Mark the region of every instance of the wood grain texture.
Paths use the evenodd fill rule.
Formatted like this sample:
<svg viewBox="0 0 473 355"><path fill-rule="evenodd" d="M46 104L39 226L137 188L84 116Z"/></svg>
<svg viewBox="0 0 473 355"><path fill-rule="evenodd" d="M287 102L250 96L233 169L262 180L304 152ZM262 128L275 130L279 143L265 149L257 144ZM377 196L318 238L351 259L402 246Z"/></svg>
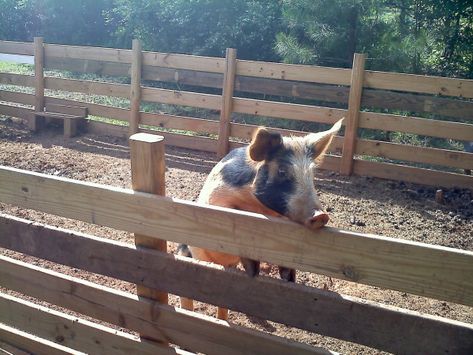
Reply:
<svg viewBox="0 0 473 355"><path fill-rule="evenodd" d="M340 171L342 175L351 175L353 171L354 156L358 134L361 99L363 91L364 71L366 55L355 53L353 63L347 115L345 122L345 135L343 144L343 148Z"/></svg>
<svg viewBox="0 0 473 355"><path fill-rule="evenodd" d="M204 72L217 73L223 73L225 66L225 59L218 57L210 57L171 53L149 52L143 52L143 65L150 66L155 66L167 68L171 68L192 70Z"/></svg>
<svg viewBox="0 0 473 355"><path fill-rule="evenodd" d="M126 84L106 83L87 80L65 79L60 78L46 77L45 80L45 89L75 92L79 92L91 95L100 95L117 97L128 98L130 97L130 85Z"/></svg>
<svg viewBox="0 0 473 355"><path fill-rule="evenodd" d="M349 85L350 81L350 76L351 70L347 69L333 68L307 65L303 65L276 63L242 60L237 60L237 75L265 78L276 79L290 80L306 82L311 82L340 85Z"/></svg>
<svg viewBox="0 0 473 355"><path fill-rule="evenodd" d="M331 352L253 330L229 324L211 317L160 304L147 299L140 298L133 294L119 291L2 256L0 256L0 284L5 287L100 320L141 333L151 334L163 341L169 342L191 350L207 354L239 354L243 353L254 354L291 354L295 352L302 354L327 354Z"/></svg>
<svg viewBox="0 0 473 355"><path fill-rule="evenodd" d="M445 96L455 96L465 98L473 98L473 80L420 75L397 73L370 71L366 71L365 76L365 87L390 90L424 93Z"/></svg>
<svg viewBox="0 0 473 355"><path fill-rule="evenodd" d="M10 54L25 55L34 55L34 44L30 42L31 43L20 42L10 41L0 40L0 53Z"/></svg>
<svg viewBox="0 0 473 355"><path fill-rule="evenodd" d="M0 111L2 115L20 118L29 120L33 118L34 118L34 110L32 109L22 107L0 104Z"/></svg>
<svg viewBox="0 0 473 355"><path fill-rule="evenodd" d="M30 94L18 92L14 92L2 90L0 90L0 101L4 101L8 102L19 103L25 105L34 106L35 100L34 94Z"/></svg>
<svg viewBox="0 0 473 355"><path fill-rule="evenodd" d="M235 83L236 65L236 61L237 53L236 49L231 48L227 48L226 53L226 61L223 81L222 100L222 104L220 112L219 131L218 137L217 156L220 159L224 157L229 151L229 140L230 132L231 116L233 109L233 96Z"/></svg>
<svg viewBox="0 0 473 355"><path fill-rule="evenodd" d="M156 102L168 104L180 105L210 109L219 110L221 106L221 96L210 94L204 94L186 91L180 91L156 88L142 87L142 101L151 102Z"/></svg>
<svg viewBox="0 0 473 355"><path fill-rule="evenodd" d="M0 171L0 198L3 202L100 225L159 238L164 235L169 240L276 264L306 271L319 273L347 280L473 306L473 279L464 275L473 275L473 253L449 248L328 228L313 231L292 222L251 213L210 206L200 205L196 203L135 192L128 190L88 183L10 168L2 167ZM66 191L69 199L63 199Z"/></svg>
<svg viewBox="0 0 473 355"><path fill-rule="evenodd" d="M21 74L4 73L0 73L0 83L10 85L33 87L35 86L35 81L34 76Z"/></svg>
<svg viewBox="0 0 473 355"><path fill-rule="evenodd" d="M136 191L165 196L165 144L163 136L153 135L146 133L138 133L133 135L129 138L131 167L132 189ZM164 240L153 238L141 234L135 233L135 245L146 248L167 252L167 242ZM165 304L169 303L167 293L143 287L137 285L137 295L153 299ZM151 334L145 334L145 336L153 338Z"/></svg>
<svg viewBox="0 0 473 355"><path fill-rule="evenodd" d="M356 175L377 177L386 179L411 182L430 186L451 188L456 187L473 190L473 176L445 172L427 169L413 167L396 164L356 160L355 163L354 172Z"/></svg>
<svg viewBox="0 0 473 355"><path fill-rule="evenodd" d="M428 136L453 139L467 141L473 141L473 124L426 119L422 118L369 112L361 112L360 117L360 128L367 128L388 131L393 131L418 134Z"/></svg>
<svg viewBox="0 0 473 355"><path fill-rule="evenodd" d="M137 353L144 354L175 354L181 352L172 348L156 345L150 342L141 341L134 336L60 312L2 293L0 293L0 320L10 326L38 336L47 340L56 342L64 346L88 353L129 354Z"/></svg>
<svg viewBox="0 0 473 355"><path fill-rule="evenodd" d="M172 292L219 305L227 305L231 308L248 314L334 337L363 344L396 353L430 353L449 349L455 353L466 353L473 347L473 326L439 317L428 316L405 310L298 284L294 284L267 277L250 278L242 272L225 272L222 267L191 259L148 250L137 250L131 245L46 226L14 217L0 217L0 223L2 234L1 245L13 250L132 282L139 282L150 287L168 289ZM131 313L140 318L142 313L150 313L143 320L151 317L165 329L173 326L162 306L154 307L153 313L130 305L129 309L113 303L114 296L107 292L96 306L100 308L102 303L111 304L107 308L120 307L121 320L133 320L127 314ZM75 298L85 298L77 305L89 306L85 301L90 293L85 294L81 285L76 288L67 288L74 298L65 302L73 302ZM8 276L5 282L19 288L28 290L36 287ZM0 272L0 276L16 266L11 264ZM186 311L180 310L177 314L186 315ZM46 295L51 293L46 286ZM187 329L176 327L178 331ZM36 282L42 281L41 275Z"/></svg>
<svg viewBox="0 0 473 355"><path fill-rule="evenodd" d="M131 73L130 96L130 109L129 132L130 136L138 132L139 131L140 117L141 93L141 84L142 62L142 50L140 40L134 39L132 43L132 56Z"/></svg>
<svg viewBox="0 0 473 355"><path fill-rule="evenodd" d="M36 354L41 355L61 355L65 354L84 355L86 354L66 347L30 334L6 325L0 322L0 350L6 350L5 354L24 355ZM4 346L5 343L9 345L8 347Z"/></svg>
<svg viewBox="0 0 473 355"><path fill-rule="evenodd" d="M372 140L360 139L357 145L356 154L363 155L367 155L414 162L451 167L467 169L473 168L473 153L426 147L414 146L406 144L402 144Z"/></svg>
<svg viewBox="0 0 473 355"><path fill-rule="evenodd" d="M260 100L241 98L234 98L234 112L243 113L252 115L273 117L289 119L332 124L334 123L346 115L347 110L316 106L276 102L264 100Z"/></svg>
<svg viewBox="0 0 473 355"><path fill-rule="evenodd" d="M43 37L34 37L34 72L35 102L34 106L35 112L43 112L45 103L44 94L45 85L44 76L44 52ZM35 115L28 120L28 128L33 131L37 131L41 127L42 118Z"/></svg>

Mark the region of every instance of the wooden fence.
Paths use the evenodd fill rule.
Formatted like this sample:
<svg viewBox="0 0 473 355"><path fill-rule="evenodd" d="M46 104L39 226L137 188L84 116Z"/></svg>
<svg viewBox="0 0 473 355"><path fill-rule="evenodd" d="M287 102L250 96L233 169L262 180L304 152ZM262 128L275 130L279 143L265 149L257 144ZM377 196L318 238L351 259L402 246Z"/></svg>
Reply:
<svg viewBox="0 0 473 355"><path fill-rule="evenodd" d="M345 136L335 139L331 150L321 167L343 173L378 177L446 187L456 186L469 188L473 187L473 177L463 174L463 170L473 169L473 153L461 151L418 146L361 138L360 129L406 133L455 141L461 146L461 142L473 141L473 80L370 71L365 69L365 55L355 55L353 69L346 69L238 60L234 50L229 49L225 58L218 58L142 51L138 41L134 41L132 50L46 44L39 38L33 43L0 41L0 53L35 55L35 76L6 73L0 73L0 83L36 88L34 94L0 90L0 113L29 119L49 105L56 104L87 107L90 115L111 118L126 122L129 127L115 126L101 122L89 121L89 130L99 133L127 136L139 130L145 132L154 127L195 132L199 137L163 132L168 144L224 154L228 149L238 146L250 138L255 125L233 123L232 114L241 114L330 124L346 116ZM141 112L139 104L144 102L189 106L220 112L220 120L203 119L160 113ZM44 90L56 90L117 97L130 100L129 110L95 103L82 102L45 95ZM52 69L130 78L130 84L68 79L44 76L44 69ZM150 81L175 84L178 88L183 84L188 90L172 90L147 86ZM304 134L299 131L277 129L285 134ZM391 113L379 113L393 110L405 112L407 116ZM208 94L200 91L220 90L221 94ZM446 167L455 172L436 170L439 166ZM247 98L251 96L264 95L264 99ZM427 164L429 169L412 165ZM10 103L35 107L16 107ZM392 162L383 162L376 158L384 158Z"/></svg>
<svg viewBox="0 0 473 355"><path fill-rule="evenodd" d="M310 354L330 354L328 350L299 343L168 306L166 292L198 300L297 328L395 353L441 353L470 354L473 350L473 325L389 306L328 291L266 277L251 278L242 272L226 271L219 266L165 253L162 238L224 252L351 281L466 305L473 307L473 252L327 228L315 232L297 224L256 214L194 203L165 197L161 173L164 169L163 139L139 132L131 137L133 190L124 189L84 182L0 166L0 202L134 233L136 246L32 222L0 213L0 247L46 260L137 284L140 297L0 255L0 286L79 313L74 316L42 306L4 292L0 293L0 340L11 346L42 354L69 353L186 353L192 351L209 354ZM157 185L149 186L149 177L138 168L147 163ZM101 321L139 333L140 338L96 322Z"/></svg>

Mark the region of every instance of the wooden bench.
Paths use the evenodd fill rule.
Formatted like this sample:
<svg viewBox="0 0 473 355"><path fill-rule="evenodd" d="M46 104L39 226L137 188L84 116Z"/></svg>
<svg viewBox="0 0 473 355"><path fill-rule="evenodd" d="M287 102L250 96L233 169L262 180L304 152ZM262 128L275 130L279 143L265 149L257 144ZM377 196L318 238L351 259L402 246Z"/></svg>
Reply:
<svg viewBox="0 0 473 355"><path fill-rule="evenodd" d="M30 124L30 128L34 131L36 131L42 127L45 123L49 123L53 121L62 120L64 127L64 138L70 138L76 136L80 127L85 125L85 119L88 114L86 107L72 106L53 104L47 104L44 112L35 112L33 120Z"/></svg>

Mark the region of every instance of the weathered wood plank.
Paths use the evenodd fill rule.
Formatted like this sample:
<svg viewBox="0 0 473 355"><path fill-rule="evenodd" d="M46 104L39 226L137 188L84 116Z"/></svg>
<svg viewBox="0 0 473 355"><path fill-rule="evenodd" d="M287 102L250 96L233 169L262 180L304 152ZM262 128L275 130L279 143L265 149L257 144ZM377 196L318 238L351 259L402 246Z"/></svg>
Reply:
<svg viewBox="0 0 473 355"><path fill-rule="evenodd" d="M430 113L443 116L473 120L473 102L464 100L460 100L435 96L421 95L413 93L402 93L383 90L364 89L362 99L362 107L370 107L399 110L403 111L419 113Z"/></svg>
<svg viewBox="0 0 473 355"><path fill-rule="evenodd" d="M225 59L218 57L210 57L170 53L148 52L143 52L143 65L148 66L155 66L167 68L185 69L213 73L223 73L225 66Z"/></svg>
<svg viewBox="0 0 473 355"><path fill-rule="evenodd" d="M465 251L384 237L375 236L329 228L313 231L292 222L251 213L210 206L206 206L191 202L134 192L129 190L78 181L5 167L0 169L0 198L3 202L75 219L159 238L164 235L170 240L258 260L262 260L288 267L317 273L357 282L473 306L473 278L464 276L473 273L473 252ZM66 191L69 198L64 199Z"/></svg>
<svg viewBox="0 0 473 355"><path fill-rule="evenodd" d="M10 85L33 87L35 86L34 77L35 76L20 74L4 73L0 73L0 83Z"/></svg>
<svg viewBox="0 0 473 355"><path fill-rule="evenodd" d="M152 343L140 340L137 337L60 312L2 293L0 293L0 320L10 326L36 335L47 340L56 342L64 346L88 353L98 353L131 354L135 353L146 354L173 354L180 353L180 350L156 345Z"/></svg>
<svg viewBox="0 0 473 355"><path fill-rule="evenodd" d="M0 217L0 229L5 237L1 239L2 246L39 257L132 282L138 282L149 287L167 289L172 292L219 305L227 305L231 308L252 315L309 330L322 334L375 347L396 353L429 353L449 349L456 353L464 353L473 346L473 326L439 317L428 316L394 307L381 305L368 301L298 284L293 284L267 277L251 278L241 272L226 272L222 267L190 259L149 250L138 250L131 245L37 224L14 217ZM102 304L111 304L105 308L119 307L120 311L116 317L132 321L130 314L146 321L150 317L166 329L170 328L185 332L185 328L174 327L164 310L166 306L156 306L149 312L150 301L140 303L149 303L144 309L136 306L136 301L129 307L120 307L123 303L115 303L113 294L106 292L96 306L78 300L78 306L102 308ZM24 290L34 288L44 278L40 276L32 285L9 277L6 282ZM74 288L67 284L66 288L73 298L65 301L73 303L75 298L91 297L83 292L83 287ZM48 287L55 287L48 282L45 293L49 295ZM393 337L397 339L402 338L403 342L392 342ZM179 315L193 314L175 310ZM290 312L281 312L280 309L290 309Z"/></svg>
<svg viewBox="0 0 473 355"><path fill-rule="evenodd" d="M75 350L74 350L53 342L54 341L49 341L6 325L0 322L0 350L5 349L6 354L25 355L35 354L42 355L61 355L65 354L84 355L86 354ZM8 348L4 347L4 342L16 348Z"/></svg>
<svg viewBox="0 0 473 355"><path fill-rule="evenodd" d="M357 145L356 154L363 155L367 155L414 162L468 169L473 168L473 154L471 153L450 150L416 146L372 140L360 139Z"/></svg>
<svg viewBox="0 0 473 355"><path fill-rule="evenodd" d="M128 77L130 76L131 66L129 63L109 62L98 60L81 59L64 57L66 58L54 57L46 55L45 60L45 68L47 69L64 70L83 73L93 73L98 75L111 76Z"/></svg>
<svg viewBox="0 0 473 355"><path fill-rule="evenodd" d="M45 57L53 57L92 60L124 63L131 64L132 51L128 49L120 49L99 47L83 46L60 45L56 44L45 44Z"/></svg>
<svg viewBox="0 0 473 355"><path fill-rule="evenodd" d="M79 92L91 95L100 95L117 97L128 98L130 97L130 85L126 84L122 84L97 82L87 80L65 79L60 78L46 77L45 80L45 88L55 90L75 92Z"/></svg>
<svg viewBox="0 0 473 355"><path fill-rule="evenodd" d="M134 39L132 43L132 56L131 73L130 96L130 109L129 132L130 136L138 132L139 131L140 117L141 93L141 85L142 63L142 50L140 40Z"/></svg>
<svg viewBox="0 0 473 355"><path fill-rule="evenodd" d="M194 92L163 89L156 88L142 87L142 101L151 102L155 102L169 104L189 106L210 109L219 110L221 105L222 96L210 94L203 94Z"/></svg>
<svg viewBox="0 0 473 355"><path fill-rule="evenodd" d="M319 106L304 105L270 101L241 98L234 98L234 112L260 116L265 116L295 120L300 120L332 124L334 123L346 115L347 111L348 110L331 108Z"/></svg>
<svg viewBox="0 0 473 355"><path fill-rule="evenodd" d="M152 301L140 298L136 295L116 290L32 265L6 257L0 255L0 282L2 286L101 320L113 324L130 329L143 334L152 334L161 340L176 344L182 347L207 354L239 354L243 353L272 354L312 353L326 354L330 352L267 334L223 322L214 318L183 310L179 308L162 305Z"/></svg>
<svg viewBox="0 0 473 355"><path fill-rule="evenodd" d="M445 172L433 170L400 165L396 164L375 162L360 160L356 160L355 163L354 172L356 175L377 177L386 179L411 182L426 185L449 188L454 187L473 189L473 176Z"/></svg>
<svg viewBox="0 0 473 355"><path fill-rule="evenodd" d="M221 159L228 153L229 147L230 126L231 122L231 116L233 109L233 97L235 82L236 64L237 50L232 48L227 48L226 53L226 59L222 96L222 104L220 112L219 131L218 136L217 157Z"/></svg>
<svg viewBox="0 0 473 355"><path fill-rule="evenodd" d="M290 80L306 82L311 82L340 85L349 85L350 83L351 70L347 69L333 68L317 66L289 64L242 60L237 60L237 75L259 77L264 78Z"/></svg>
<svg viewBox="0 0 473 355"><path fill-rule="evenodd" d="M366 55L355 53L353 63L347 115L345 121L345 134L343 144L343 148L340 171L342 175L351 175L353 170L355 148L358 137L359 120L362 94L363 90L364 74L365 61Z"/></svg>
<svg viewBox="0 0 473 355"><path fill-rule="evenodd" d="M445 96L454 96L466 98L473 98L473 80L419 75L372 71L366 71L365 76L365 87L390 90L424 93Z"/></svg>
<svg viewBox="0 0 473 355"><path fill-rule="evenodd" d="M367 112L360 112L360 128L365 128L389 131L411 133L435 137L446 138L467 141L473 141L473 124L469 124L435 120L413 117L379 113Z"/></svg>
<svg viewBox="0 0 473 355"><path fill-rule="evenodd" d="M34 110L29 108L20 107L7 105L0 104L0 114L7 116L15 117L29 120L30 119L34 117Z"/></svg>
<svg viewBox="0 0 473 355"><path fill-rule="evenodd" d="M25 93L0 90L0 101L4 101L9 102L18 103L26 105L33 106L35 101L34 96L33 94L29 94Z"/></svg>
<svg viewBox="0 0 473 355"><path fill-rule="evenodd" d="M190 149L192 149L214 153L216 150L217 140L205 137L193 136L146 129L141 128L141 132L161 135L165 137L167 145ZM103 122L89 121L88 124L88 131L95 134L104 135L115 136L123 138L128 138L128 127L124 126L115 125Z"/></svg>
<svg viewBox="0 0 473 355"><path fill-rule="evenodd" d="M25 55L34 55L34 48L33 43L29 42L30 43L20 42L10 41L0 40L0 53L10 54Z"/></svg>

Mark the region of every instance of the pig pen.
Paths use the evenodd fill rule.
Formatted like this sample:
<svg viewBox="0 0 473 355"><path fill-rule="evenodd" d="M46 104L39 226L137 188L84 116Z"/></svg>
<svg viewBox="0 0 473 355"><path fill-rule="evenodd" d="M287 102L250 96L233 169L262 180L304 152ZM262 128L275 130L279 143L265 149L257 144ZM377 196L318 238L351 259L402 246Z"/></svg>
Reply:
<svg viewBox="0 0 473 355"><path fill-rule="evenodd" d="M363 177L345 177L333 172L316 171L316 187L324 207L330 212L330 225L342 229L385 236L473 251L473 195L469 189L445 189L445 205L435 202L435 188L407 183ZM130 154L127 141L116 137L100 136L88 134L74 139L64 139L58 131L46 131L33 135L18 120L4 120L0 127L0 165L18 168L63 177L127 188L131 187ZM317 274L297 271L297 282L307 285L435 316L440 316L467 323L473 323L473 309L470 307L346 281ZM166 146L166 195L195 201L207 175L217 160L213 154ZM343 353L356 353L377 354L381 351L360 345L322 336L295 328L230 311L229 322ZM133 242L132 236L127 233L17 207L2 203L0 207L1 212L50 225L86 233L124 242ZM53 263L3 249L2 255L55 270L70 275L125 291L135 293L135 285L121 281ZM197 302L195 311L214 316L216 307ZM264 263L261 273L278 278L277 267ZM178 305L178 297L170 296L170 305ZM177 245L169 242L169 252L174 253ZM12 291L2 288L3 292L19 295ZM34 302L44 304L36 299L28 298Z"/></svg>

